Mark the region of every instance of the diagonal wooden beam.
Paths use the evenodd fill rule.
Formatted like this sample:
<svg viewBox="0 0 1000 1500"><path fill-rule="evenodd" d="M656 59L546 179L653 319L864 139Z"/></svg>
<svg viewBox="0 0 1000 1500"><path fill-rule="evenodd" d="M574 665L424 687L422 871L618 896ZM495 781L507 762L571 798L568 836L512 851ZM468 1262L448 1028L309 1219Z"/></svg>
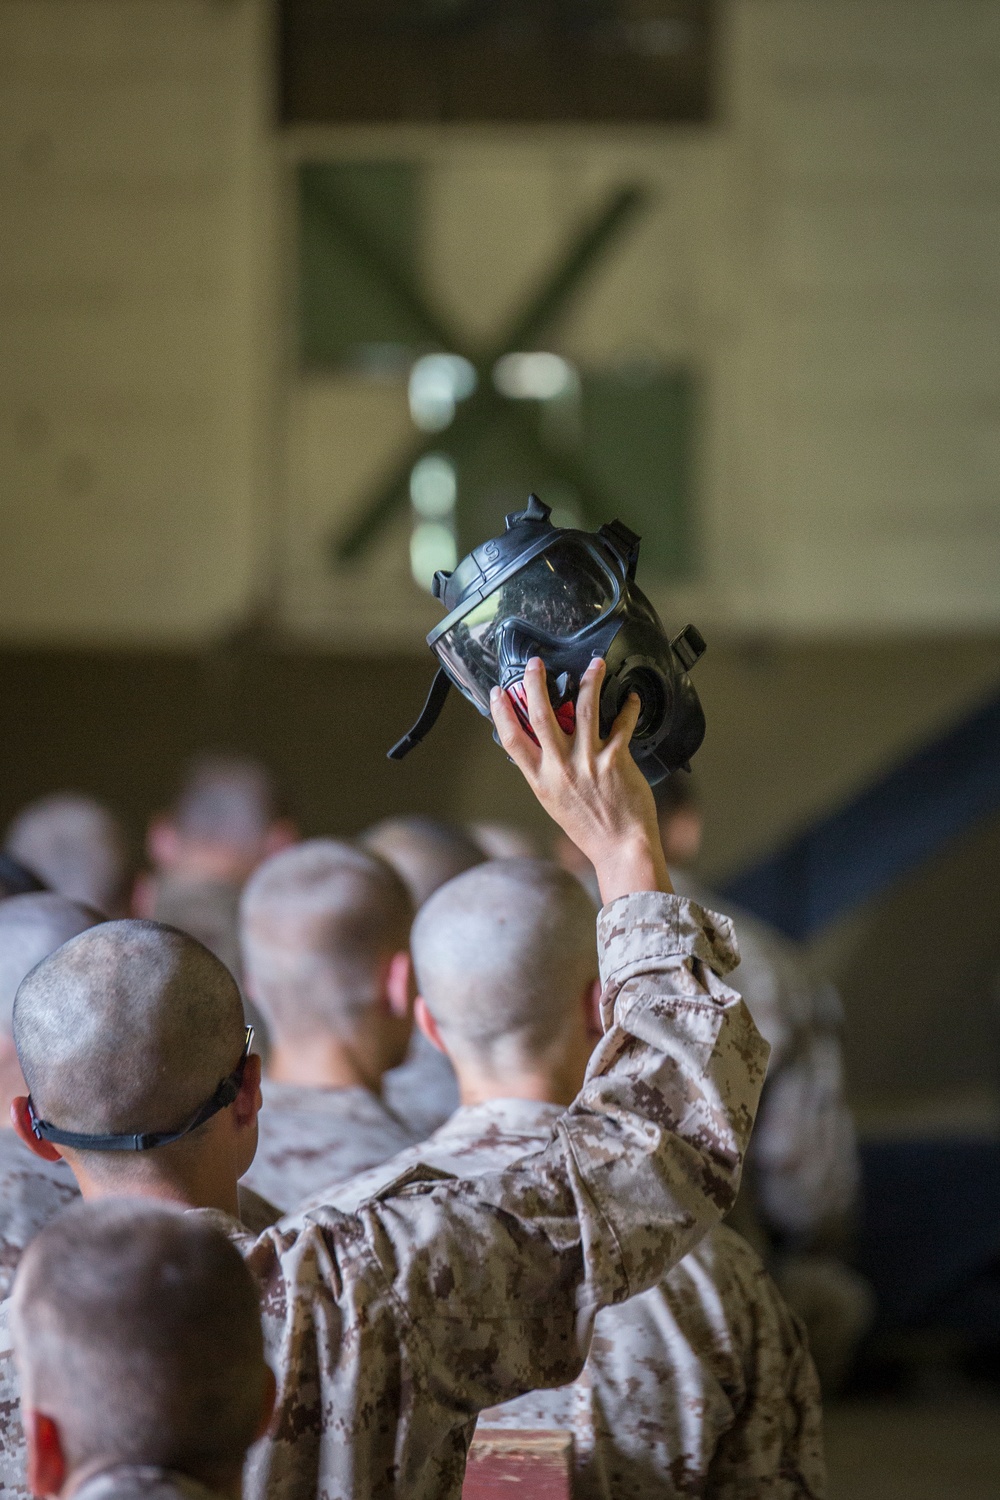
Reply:
<svg viewBox="0 0 1000 1500"><path fill-rule="evenodd" d="M314 204L322 214L328 227L352 257L368 270L374 270L378 278L397 305L422 332L429 346L463 354L462 341L445 316L425 297L416 283L391 255L387 255L377 236L373 235L345 201L328 183L312 188Z"/></svg>
<svg viewBox="0 0 1000 1500"><path fill-rule="evenodd" d="M533 413L499 395L492 386L492 368L503 353L531 348L563 310L615 238L649 197L641 187L633 185L617 190L573 239L552 271L509 322L490 350L475 360L479 381L477 389L458 409L447 435L435 434L417 439L393 464L388 474L375 486L346 534L333 540L332 551L334 562L348 561L360 554L408 497L409 475L421 457L443 446L463 452L475 443L492 417L502 413L513 420L526 444L543 459L549 468L579 493L582 509L590 518L611 513L602 489L584 465L569 454L554 452L536 430ZM365 236L359 225L354 245L361 254ZM460 342L453 338L443 347L462 353ZM419 303L423 302L414 286L413 293ZM379 255L379 265L386 264L386 257Z"/></svg>
<svg viewBox="0 0 1000 1500"><path fill-rule="evenodd" d="M490 363L510 351L529 351L538 347L538 342L566 307L613 241L649 200L649 191L633 183L615 191L589 222L575 233L551 272L510 321L497 339Z"/></svg>

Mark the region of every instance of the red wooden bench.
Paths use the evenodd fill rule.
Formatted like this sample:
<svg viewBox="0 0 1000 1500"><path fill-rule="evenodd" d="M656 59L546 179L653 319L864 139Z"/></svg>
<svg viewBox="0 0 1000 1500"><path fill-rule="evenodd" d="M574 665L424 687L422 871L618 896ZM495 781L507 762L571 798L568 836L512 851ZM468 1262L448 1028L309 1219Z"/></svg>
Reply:
<svg viewBox="0 0 1000 1500"><path fill-rule="evenodd" d="M478 1428L470 1449L462 1500L516 1500L512 1492L516 1485L523 1500L572 1500L573 1435L567 1431L502 1428Z"/></svg>

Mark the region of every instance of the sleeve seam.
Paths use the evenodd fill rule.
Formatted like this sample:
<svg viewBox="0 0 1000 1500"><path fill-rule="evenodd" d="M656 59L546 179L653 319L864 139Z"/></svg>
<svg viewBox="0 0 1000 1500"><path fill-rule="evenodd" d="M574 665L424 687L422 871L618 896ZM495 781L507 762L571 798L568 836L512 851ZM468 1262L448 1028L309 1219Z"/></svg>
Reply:
<svg viewBox="0 0 1000 1500"><path fill-rule="evenodd" d="M577 1181L592 1207L597 1218L606 1229L615 1248L616 1269L627 1290L625 1296L620 1300L628 1300L632 1295L631 1282L628 1274L622 1247L615 1226L609 1219L595 1197L580 1166L572 1136L564 1118L557 1123L557 1130L562 1135L567 1153L573 1162ZM603 1305L598 1298L597 1310ZM585 1252L581 1243L581 1256ZM577 1215L578 1222L582 1222L581 1216Z"/></svg>

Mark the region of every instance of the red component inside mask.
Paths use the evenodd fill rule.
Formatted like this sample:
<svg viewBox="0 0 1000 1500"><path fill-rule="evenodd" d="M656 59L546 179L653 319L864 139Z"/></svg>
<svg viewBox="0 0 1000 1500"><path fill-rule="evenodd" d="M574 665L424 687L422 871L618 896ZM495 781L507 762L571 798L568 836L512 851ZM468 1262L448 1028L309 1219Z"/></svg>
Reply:
<svg viewBox="0 0 1000 1500"><path fill-rule="evenodd" d="M523 678L506 690L522 726L537 745L538 741L530 722L527 700ZM554 710L556 719L561 729L569 736L575 732L575 701L568 700Z"/></svg>

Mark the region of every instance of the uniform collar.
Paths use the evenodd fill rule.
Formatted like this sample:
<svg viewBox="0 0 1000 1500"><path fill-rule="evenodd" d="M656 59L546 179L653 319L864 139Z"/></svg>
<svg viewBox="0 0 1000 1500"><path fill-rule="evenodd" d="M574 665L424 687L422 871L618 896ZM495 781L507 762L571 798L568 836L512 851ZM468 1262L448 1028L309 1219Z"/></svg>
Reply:
<svg viewBox="0 0 1000 1500"><path fill-rule="evenodd" d="M491 1130L497 1133L536 1137L541 1141L547 1141L551 1136L554 1126L565 1111L564 1106L516 1098L492 1099L479 1104L460 1106L431 1138L432 1143L444 1145L459 1141L478 1140Z"/></svg>

